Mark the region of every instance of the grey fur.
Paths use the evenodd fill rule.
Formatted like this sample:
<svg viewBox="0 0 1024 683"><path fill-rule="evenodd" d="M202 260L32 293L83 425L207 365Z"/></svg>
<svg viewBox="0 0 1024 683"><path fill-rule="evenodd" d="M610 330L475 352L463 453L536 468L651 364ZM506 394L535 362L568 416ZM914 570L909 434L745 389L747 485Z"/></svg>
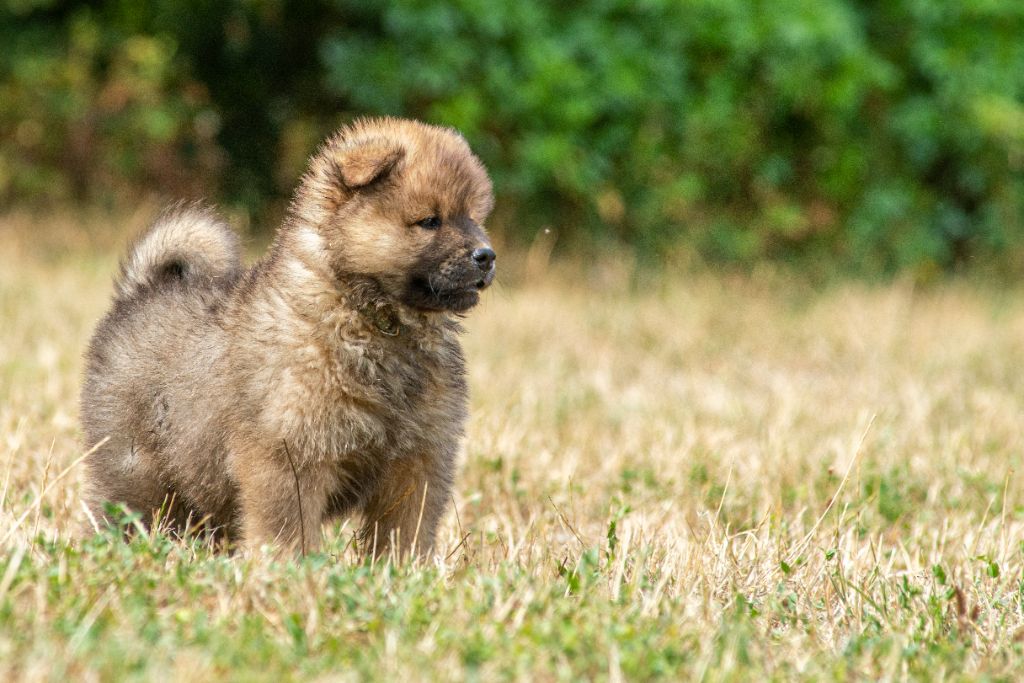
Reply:
<svg viewBox="0 0 1024 683"><path fill-rule="evenodd" d="M135 242L121 263L120 275L115 284L118 299L127 299L138 295L143 289L155 286L162 278L177 277L208 279L231 279L237 277L242 268L239 241L234 232L210 210L201 205L180 203L165 211Z"/></svg>

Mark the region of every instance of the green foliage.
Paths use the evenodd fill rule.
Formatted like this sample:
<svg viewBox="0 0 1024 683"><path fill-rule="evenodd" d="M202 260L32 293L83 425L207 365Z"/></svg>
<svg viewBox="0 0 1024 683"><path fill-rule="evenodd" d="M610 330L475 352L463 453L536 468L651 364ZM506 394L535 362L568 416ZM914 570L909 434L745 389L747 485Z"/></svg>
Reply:
<svg viewBox="0 0 1024 683"><path fill-rule="evenodd" d="M218 152L214 138L216 131L203 123L216 119L216 113L208 108L204 89L181 69L175 42L166 34L131 31L124 21L116 21L88 7L62 9L55 2L8 2L0 30L0 103L0 197L10 200L26 198L48 200L101 196L119 186L183 188L201 183L216 175Z"/></svg>
<svg viewBox="0 0 1024 683"><path fill-rule="evenodd" d="M0 54L0 199L95 194L118 184L213 194L253 207L287 194L316 140L342 121L361 114L396 114L452 125L463 131L493 172L500 195L499 226L525 240L547 226L565 236L626 243L656 254L685 243L713 260L819 257L867 272L890 272L909 267L925 273L989 256L1024 252L1024 5L1014 0L786 0L770 3L741 0L593 0L587 3L337 0L306 4L281 0L101 2L71 10L44 0L8 0L0 40L11 47Z"/></svg>

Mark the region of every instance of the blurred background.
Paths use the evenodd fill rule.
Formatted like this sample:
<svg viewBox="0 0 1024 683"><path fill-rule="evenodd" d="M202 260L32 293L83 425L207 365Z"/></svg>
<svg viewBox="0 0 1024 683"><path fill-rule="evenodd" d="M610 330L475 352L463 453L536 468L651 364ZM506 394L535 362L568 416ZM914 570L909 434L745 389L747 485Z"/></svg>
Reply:
<svg viewBox="0 0 1024 683"><path fill-rule="evenodd" d="M75 206L131 207L145 197L208 197L257 230L269 231L281 215L308 156L325 135L356 116L393 113L460 128L495 176L499 205L491 227L506 243L529 245L541 235L556 236L559 249L623 249L647 257L749 265L767 260L874 277L909 272L922 277L975 267L1018 276L1024 269L1024 2L1014 0L660 0L567 2L458 0L445 3L361 0L114 0L69 3L50 0L3 0L0 32L0 206L4 211Z"/></svg>

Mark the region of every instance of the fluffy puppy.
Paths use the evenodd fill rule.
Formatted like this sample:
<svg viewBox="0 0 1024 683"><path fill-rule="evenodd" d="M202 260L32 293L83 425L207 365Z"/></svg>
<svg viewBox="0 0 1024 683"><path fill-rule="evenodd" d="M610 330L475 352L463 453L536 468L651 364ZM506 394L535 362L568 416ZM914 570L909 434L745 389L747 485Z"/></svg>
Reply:
<svg viewBox="0 0 1024 683"><path fill-rule="evenodd" d="M301 553L318 548L323 521L341 515L362 514L361 543L367 553L430 553L438 524L449 502L467 410L467 392L458 318L474 306L495 276L495 256L482 225L493 207L492 187L484 167L457 132L412 121L386 118L358 121L330 138L313 158L267 256L249 269L242 266L236 236L207 209L181 206L163 215L137 240L122 263L112 308L99 324L88 349L81 412L87 447L106 441L87 458L91 511L102 520L109 503L122 503L152 525L157 511L177 529L200 523L250 547L272 544Z"/></svg>

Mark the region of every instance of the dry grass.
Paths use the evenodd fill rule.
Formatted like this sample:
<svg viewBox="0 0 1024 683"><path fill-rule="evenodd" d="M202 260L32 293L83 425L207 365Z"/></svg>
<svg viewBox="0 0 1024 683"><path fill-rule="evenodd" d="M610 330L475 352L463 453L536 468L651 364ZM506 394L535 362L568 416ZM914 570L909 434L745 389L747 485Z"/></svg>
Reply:
<svg viewBox="0 0 1024 683"><path fill-rule="evenodd" d="M157 536L125 544L103 537L71 542L86 520L79 499L82 469L57 476L82 453L76 419L81 350L106 304L121 238L95 216L83 221L0 217L0 680L144 678L515 678L533 680L684 678L1013 678L1024 662L1024 500L1020 497L1024 383L1024 296L956 282L919 292L909 285L834 285L821 292L778 275L641 277L626 263L611 261L582 268L544 268L543 253L520 261L470 320L466 344L472 370L473 410L455 515L448 516L436 561L415 567L362 567L347 548L352 525L325 530L332 553L293 564L225 557ZM122 221L138 228L143 214Z"/></svg>

